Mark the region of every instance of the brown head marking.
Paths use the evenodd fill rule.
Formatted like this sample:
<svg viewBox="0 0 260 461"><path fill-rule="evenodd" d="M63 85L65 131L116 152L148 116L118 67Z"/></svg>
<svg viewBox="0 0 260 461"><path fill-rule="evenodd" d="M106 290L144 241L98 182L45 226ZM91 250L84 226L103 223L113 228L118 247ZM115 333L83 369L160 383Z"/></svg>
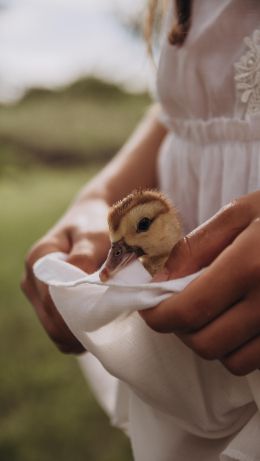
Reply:
<svg viewBox="0 0 260 461"><path fill-rule="evenodd" d="M120 224L122 217L126 215L130 210L136 206L158 200L162 203L166 212L170 210L171 205L167 197L160 192L153 190L148 189L146 190L137 189L123 199L117 202L113 205L109 211L108 215L108 219L109 227L115 232L118 228Z"/></svg>

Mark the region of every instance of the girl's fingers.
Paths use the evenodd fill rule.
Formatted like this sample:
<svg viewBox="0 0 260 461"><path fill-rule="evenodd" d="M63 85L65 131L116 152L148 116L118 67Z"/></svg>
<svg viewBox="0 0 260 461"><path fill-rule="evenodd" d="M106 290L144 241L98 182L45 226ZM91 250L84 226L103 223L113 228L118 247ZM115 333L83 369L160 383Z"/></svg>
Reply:
<svg viewBox="0 0 260 461"><path fill-rule="evenodd" d="M254 267L254 258L259 261L258 249L259 231L259 224L252 223L245 231L241 233L233 243L227 247L205 271L202 275L187 286L181 293L172 296L158 306L142 313L143 317L150 327L161 332L191 332L201 328L212 321L232 305L238 303L246 294L259 275L259 269Z"/></svg>
<svg viewBox="0 0 260 461"><path fill-rule="evenodd" d="M241 199L226 206L209 220L185 237L174 247L166 265L172 279L173 278L178 278L195 272L204 267L208 266L218 255L225 248L248 226L252 218L252 209Z"/></svg>
<svg viewBox="0 0 260 461"><path fill-rule="evenodd" d="M243 376L248 374L255 370L260 368L260 334L240 348L221 360L224 366L232 373L238 376Z"/></svg>
<svg viewBox="0 0 260 461"><path fill-rule="evenodd" d="M54 239L47 242L43 241L36 244L31 250L28 255L26 259L25 266L25 272L21 283L21 287L27 297L32 303L36 308L45 301L43 300L48 297L48 290L47 286L38 280L36 278L33 271L33 267L36 261L42 257L50 253L68 250L68 246L64 243L62 246L62 238L58 247L56 240ZM50 310L48 310L41 315L44 316L51 315L54 309L53 305Z"/></svg>
<svg viewBox="0 0 260 461"><path fill-rule="evenodd" d="M95 256L95 251L92 244L86 239L82 239L75 243L68 257L67 262L78 267L87 273L91 273L98 269L98 265Z"/></svg>
<svg viewBox="0 0 260 461"><path fill-rule="evenodd" d="M84 351L84 349L80 342L76 339L67 326L54 305L49 294L48 287L36 279L33 272L33 265L37 260L47 254L58 251L67 252L68 250L68 246L65 239L60 238L58 246L55 239L48 241L43 241L35 245L29 254L26 261L25 274L22 282L21 287L26 296L33 305L38 316L48 335L61 351L65 353L80 353Z"/></svg>
<svg viewBox="0 0 260 461"><path fill-rule="evenodd" d="M105 259L110 246L109 241L108 232L97 232L92 235L87 237L81 234L73 235L73 245L69 254L68 258L68 262L78 267L88 273L91 273L95 271L101 266Z"/></svg>
<svg viewBox="0 0 260 461"><path fill-rule="evenodd" d="M217 359L221 359L227 355L232 353L241 347L253 338L260 334L260 290L258 289L254 296L251 295L241 302L232 307L203 328L194 333L188 334L180 334L179 337L184 343L202 357L209 360ZM259 363L260 365L260 356Z"/></svg>
<svg viewBox="0 0 260 461"><path fill-rule="evenodd" d="M48 335L56 345L61 352L66 353L73 353L78 354L84 352L85 350L80 342L76 339L67 326L53 303L49 294L47 287L43 285L40 297L39 294L39 289L34 288L33 284L30 284L29 293L24 286L24 291L30 301L33 305L38 316Z"/></svg>
<svg viewBox="0 0 260 461"><path fill-rule="evenodd" d="M39 293L39 286L36 286L35 281L26 279L23 283L23 290L25 294L34 307L37 314L48 335L60 350L65 353L80 353L84 351L83 347L70 331L57 310L52 301L48 292L48 288L43 284L41 284L41 290Z"/></svg>

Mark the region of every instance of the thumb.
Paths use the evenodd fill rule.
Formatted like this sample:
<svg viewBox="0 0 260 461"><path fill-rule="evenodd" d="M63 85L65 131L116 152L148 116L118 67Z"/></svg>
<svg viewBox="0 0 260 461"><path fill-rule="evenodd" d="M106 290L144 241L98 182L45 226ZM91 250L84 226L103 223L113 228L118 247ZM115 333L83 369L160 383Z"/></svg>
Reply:
<svg viewBox="0 0 260 461"><path fill-rule="evenodd" d="M217 214L180 240L173 249L166 264L166 268L169 272L171 278L182 277L193 273L209 265L227 246L231 244L234 240L249 224L251 220L251 216L249 208L244 205L243 201L237 200L221 209Z"/></svg>
<svg viewBox="0 0 260 461"><path fill-rule="evenodd" d="M73 243L73 245L67 260L70 263L78 267L87 273L92 273L96 271L101 265L105 259L109 248L109 242L108 237L103 234L98 236L98 234L92 239L88 238L84 236L77 238Z"/></svg>

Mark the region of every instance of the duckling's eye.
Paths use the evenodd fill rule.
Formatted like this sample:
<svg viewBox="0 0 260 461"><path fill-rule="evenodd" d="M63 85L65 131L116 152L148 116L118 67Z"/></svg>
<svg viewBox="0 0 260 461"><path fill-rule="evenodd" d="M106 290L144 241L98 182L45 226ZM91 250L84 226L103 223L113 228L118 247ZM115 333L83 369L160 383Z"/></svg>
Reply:
<svg viewBox="0 0 260 461"><path fill-rule="evenodd" d="M144 232L148 230L152 222L152 220L146 217L144 218L142 218L139 222L137 226L137 232Z"/></svg>

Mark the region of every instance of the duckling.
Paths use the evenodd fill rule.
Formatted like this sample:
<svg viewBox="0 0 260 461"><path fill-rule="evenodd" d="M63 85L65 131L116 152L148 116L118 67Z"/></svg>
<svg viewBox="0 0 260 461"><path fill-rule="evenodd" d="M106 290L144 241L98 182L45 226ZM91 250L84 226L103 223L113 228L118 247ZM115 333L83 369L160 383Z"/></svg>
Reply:
<svg viewBox="0 0 260 461"><path fill-rule="evenodd" d="M114 204L110 209L108 215L108 221L111 243L111 247L106 260L100 271L99 276L101 281L105 282L117 272L131 262L138 258L149 273L153 276L162 271L172 249L181 237L181 227L177 212L165 195L155 190L135 190L122 200Z"/></svg>

